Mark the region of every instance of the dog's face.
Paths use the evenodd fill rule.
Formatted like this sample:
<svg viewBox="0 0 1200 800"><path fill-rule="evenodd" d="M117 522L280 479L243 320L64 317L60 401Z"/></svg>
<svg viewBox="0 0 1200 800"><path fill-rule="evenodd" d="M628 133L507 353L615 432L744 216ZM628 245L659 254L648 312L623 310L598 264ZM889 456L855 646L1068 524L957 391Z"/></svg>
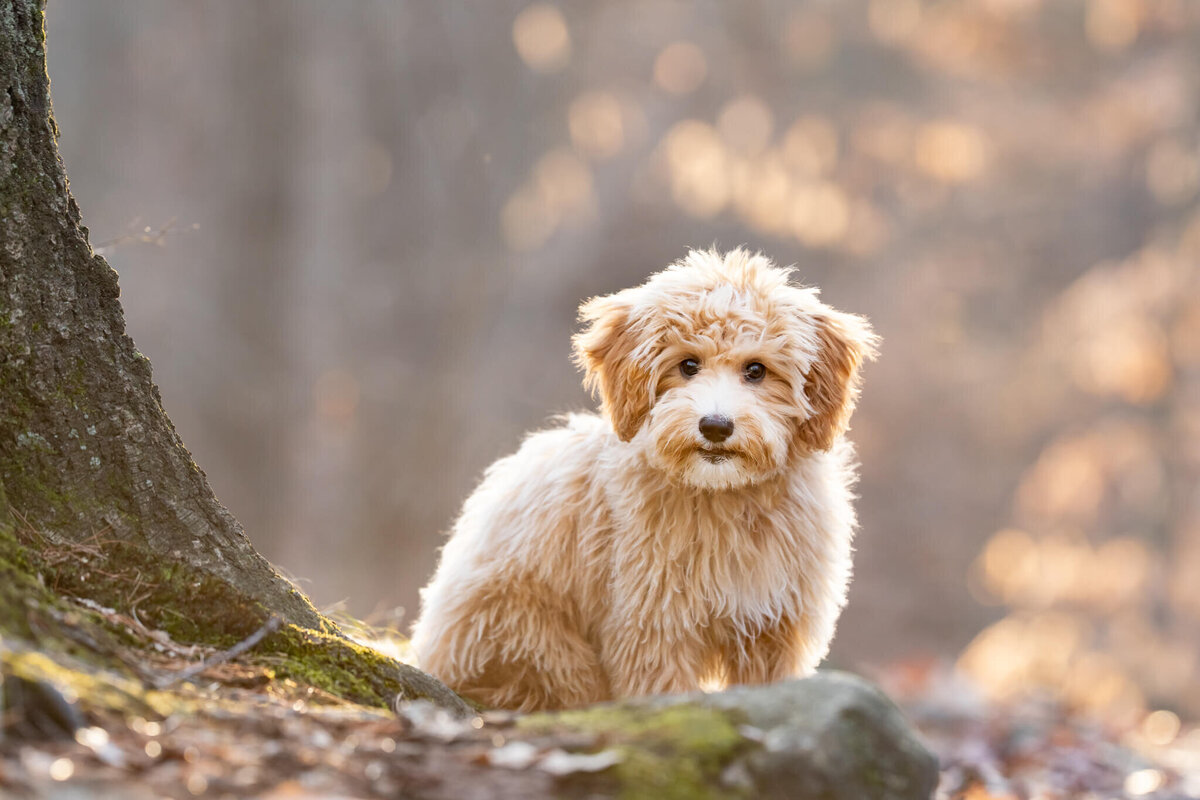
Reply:
<svg viewBox="0 0 1200 800"><path fill-rule="evenodd" d="M649 461L683 484L709 489L737 488L776 475L798 454L830 448L846 428L857 394L860 363L873 355L877 339L864 318L836 311L818 302L816 290L788 285L788 271L774 267L767 258L737 249L726 255L693 251L686 259L651 277L644 285L586 302L579 311L587 326L574 340L577 358L586 370L585 384L600 390L603 411L620 438L644 449Z"/></svg>

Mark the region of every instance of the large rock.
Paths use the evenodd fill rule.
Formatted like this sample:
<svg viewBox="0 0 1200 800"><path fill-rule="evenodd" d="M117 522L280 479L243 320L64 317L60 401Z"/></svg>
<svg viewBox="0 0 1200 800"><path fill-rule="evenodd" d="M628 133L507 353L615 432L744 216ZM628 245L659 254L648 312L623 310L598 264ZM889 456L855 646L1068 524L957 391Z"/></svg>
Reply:
<svg viewBox="0 0 1200 800"><path fill-rule="evenodd" d="M576 740L575 751L612 753L615 763L599 773L564 776L555 795L566 797L619 796L629 798L784 798L832 800L929 800L938 781L938 764L891 701L869 682L846 673L824 672L808 678L763 687L737 687L722 693L650 698L573 711L535 715L515 721L519 736L547 748Z"/></svg>
<svg viewBox="0 0 1200 800"><path fill-rule="evenodd" d="M895 705L874 685L847 673L825 672L809 678L763 687L741 687L698 699L699 703L745 716L746 724L762 732L760 743L740 760L756 798L845 798L849 800L898 799L928 800L938 781L938 759L923 745Z"/></svg>

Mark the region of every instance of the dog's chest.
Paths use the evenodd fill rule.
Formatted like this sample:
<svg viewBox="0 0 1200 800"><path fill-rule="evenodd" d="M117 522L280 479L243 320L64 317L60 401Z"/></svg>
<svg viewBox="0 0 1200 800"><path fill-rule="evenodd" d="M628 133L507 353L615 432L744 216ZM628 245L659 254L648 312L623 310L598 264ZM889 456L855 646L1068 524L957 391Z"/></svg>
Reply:
<svg viewBox="0 0 1200 800"><path fill-rule="evenodd" d="M765 514L748 503L719 503L702 499L698 502L666 504L655 513L640 514L626 519L632 528L616 539L614 588L627 597L614 598L651 626L659 616L700 628L729 622L739 628L755 628L795 610L803 573L800 563L804 548L795 530L783 525L777 515Z"/></svg>

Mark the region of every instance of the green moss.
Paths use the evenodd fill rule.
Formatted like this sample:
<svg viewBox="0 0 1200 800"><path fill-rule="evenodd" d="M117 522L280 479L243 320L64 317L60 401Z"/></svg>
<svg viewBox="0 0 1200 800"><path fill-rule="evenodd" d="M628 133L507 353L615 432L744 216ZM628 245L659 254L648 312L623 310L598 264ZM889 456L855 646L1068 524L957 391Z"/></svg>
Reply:
<svg viewBox="0 0 1200 800"><path fill-rule="evenodd" d="M0 476L8 485L12 496L21 498L27 503L34 502L49 508L64 509L68 510L73 508L72 499L62 488L50 485L39 479L32 470L24 467L18 458L15 462L9 464L9 469Z"/></svg>
<svg viewBox="0 0 1200 800"><path fill-rule="evenodd" d="M52 602L52 596L36 578L27 552L17 541L13 534L11 525L6 525L0 518L0 633L26 638L31 634L28 617L28 604Z"/></svg>
<svg viewBox="0 0 1200 800"><path fill-rule="evenodd" d="M75 662L63 654L5 649L0 652L0 670L7 675L13 675L27 680L49 683L70 700L78 702L85 711L116 711L127 715L164 716L181 707L180 699L168 693L145 689L140 683L114 672L96 670L93 666Z"/></svg>
<svg viewBox="0 0 1200 800"><path fill-rule="evenodd" d="M259 628L269 615L258 602L239 593L222 580L182 564L166 561L160 557L124 541L105 541L101 553L55 560L53 564L38 558L34 541L36 568L43 573L46 584L57 594L88 599L100 604L127 612L135 610L143 624L166 631L175 641L223 647L230 646ZM42 547L70 549L72 545L47 542Z"/></svg>
<svg viewBox="0 0 1200 800"><path fill-rule="evenodd" d="M0 531L0 575L6 578L0 591L0 630L27 639L30 635L25 603L32 597L35 602L62 606L58 596L84 598L129 614L134 609L144 625L166 632L175 642L227 648L252 634L264 624L270 614L260 603L238 592L222 580L181 563L167 561L126 542L105 542L102 555L47 559L45 550L73 545L57 545L25 531L28 548L19 543L10 529ZM331 621L325 631L311 631L289 624L267 638L243 658L271 668L277 676L312 686L337 697L360 704L387 707L397 695L412 696L417 683L405 679L406 666L370 648L355 643L341 636ZM33 576L42 573L45 586Z"/></svg>
<svg viewBox="0 0 1200 800"><path fill-rule="evenodd" d="M6 398L5 408L0 413L0 426L15 432L16 451L0 452L0 478L8 484L9 495L25 510L33 514L53 509L63 521L83 516L95 520L119 510L108 505L98 509L88 486L68 487L63 484L61 471L57 468L61 461L60 447L38 422L40 414L44 413L39 400L30 396L23 383L10 372L0 371L0 395ZM82 413L85 420L100 417L90 414L87 383L81 359L77 359L70 375L56 383L52 397L56 407Z"/></svg>
<svg viewBox="0 0 1200 800"><path fill-rule="evenodd" d="M239 595L221 581L181 565L155 563L132 547L117 542L102 558L70 559L51 566L37 550L24 547L16 538L11 525L0 526L0 632L9 637L34 641L29 619L30 608L67 610L59 595L80 597L128 612L131 600L136 600L138 617L149 627L164 630L177 642L229 646L251 634L265 622L268 613L258 604ZM276 674L361 704L385 706L405 688L400 679L401 665L379 653L329 633L317 633L289 625L267 639L251 653L250 659L273 667ZM36 661L45 678L58 686L78 686L80 696L106 686L97 702L106 707L118 707L117 699L139 694L125 684L113 684L110 674L83 685L86 674L65 677L50 670L51 661ZM92 639L128 635L86 610L70 608L78 627L89 630ZM91 653L91 658L103 663L105 654ZM35 575L43 573L45 585Z"/></svg>
<svg viewBox="0 0 1200 800"><path fill-rule="evenodd" d="M53 596L37 578L33 559L29 551L21 545L16 536L14 520L7 501L4 483L0 480L0 635L6 634L25 638L31 635L28 612L30 604L47 604L55 602Z"/></svg>
<svg viewBox="0 0 1200 800"><path fill-rule="evenodd" d="M878 726L874 724L858 709L851 709L842 716L842 739L846 748L854 753L854 761L862 766L857 776L863 784L880 790L886 789L888 783L885 772L881 770L877 754L889 751L888 743L880 736Z"/></svg>
<svg viewBox="0 0 1200 800"><path fill-rule="evenodd" d="M127 717L163 718L173 714L212 713L222 711L245 714L247 710L246 701L238 696L224 696L207 691L196 691L185 683L168 689L147 688L142 681L129 676L126 672L103 667L60 650L38 651L18 641L7 640L0 650L0 674L48 684L86 712L102 715L106 712L115 712Z"/></svg>
<svg viewBox="0 0 1200 800"><path fill-rule="evenodd" d="M233 587L226 580L182 562L164 558L134 541L111 538L104 532L83 542L57 532L43 520L37 528L24 524L16 525L0 486L0 633L42 644L29 624L30 607L51 610L54 617L70 611L97 638L113 641L130 633L99 615L68 602L68 598L84 599L135 617L148 628L162 630L179 644L200 644L226 650L263 627L271 613L259 600ZM416 671L376 651L346 639L334 623L321 616L319 632L288 625L256 646L244 659L272 668L275 674L360 704L387 707L397 695L454 705L454 697L436 696L436 690L447 691ZM18 459L2 477L14 497L39 500L66 524L104 519L121 511L111 505L97 509L91 496L77 497L40 483ZM108 653L79 654L100 666L123 670ZM65 640L56 644L67 650L81 649ZM122 646L146 646L144 641L121 641ZM51 633L46 644L55 646Z"/></svg>
<svg viewBox="0 0 1200 800"><path fill-rule="evenodd" d="M386 706L405 688L400 679L400 664L382 654L338 636L306 630L293 625L288 625L267 639L264 649L267 654L257 659L271 665L279 676L310 685L334 695L363 705Z"/></svg>
<svg viewBox="0 0 1200 800"><path fill-rule="evenodd" d="M112 624L93 611L73 606L50 589L44 581L43 565L36 551L23 546L18 539L4 500L3 486L0 486L0 636L15 640L36 641L42 646L52 647L63 655L73 652L99 666L108 665L105 654L90 651L71 641L47 641L46 632L35 632L30 617L63 618L71 627L86 631L89 639L115 641L123 645L136 645L128 631Z"/></svg>
<svg viewBox="0 0 1200 800"><path fill-rule="evenodd" d="M614 705L561 713L532 715L518 721L518 729L531 734L574 731L597 734L603 747L614 747L622 753L622 761L613 767L607 780L616 780L615 789L624 800L665 800L730 797L731 788L718 783L721 772L748 744L738 731L736 722L729 713L683 703L658 709Z"/></svg>

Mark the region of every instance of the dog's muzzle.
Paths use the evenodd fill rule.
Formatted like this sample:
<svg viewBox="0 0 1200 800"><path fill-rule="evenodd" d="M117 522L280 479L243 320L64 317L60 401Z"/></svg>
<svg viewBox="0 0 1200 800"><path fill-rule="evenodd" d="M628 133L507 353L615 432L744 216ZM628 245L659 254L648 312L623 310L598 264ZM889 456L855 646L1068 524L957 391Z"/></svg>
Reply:
<svg viewBox="0 0 1200 800"><path fill-rule="evenodd" d="M736 451L719 448L707 449L709 448L699 448L698 453L702 458L710 463L716 464L725 462L737 456Z"/></svg>

